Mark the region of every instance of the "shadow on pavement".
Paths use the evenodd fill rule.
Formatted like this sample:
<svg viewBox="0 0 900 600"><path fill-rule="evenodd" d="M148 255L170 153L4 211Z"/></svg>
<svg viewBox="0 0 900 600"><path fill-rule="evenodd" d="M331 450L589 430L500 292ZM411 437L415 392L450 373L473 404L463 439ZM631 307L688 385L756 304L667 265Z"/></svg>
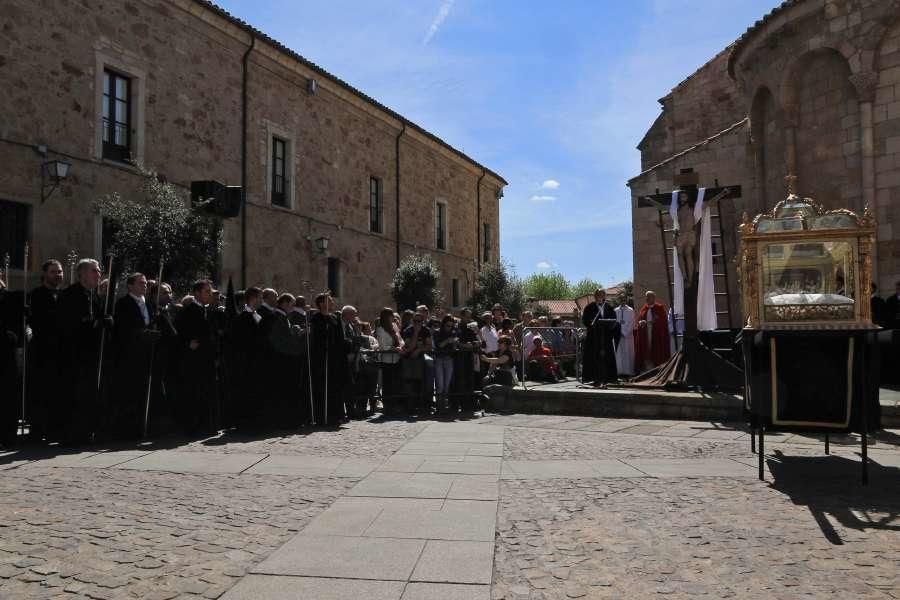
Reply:
<svg viewBox="0 0 900 600"><path fill-rule="evenodd" d="M836 545L844 544L839 532L832 524L829 517L845 528L860 531L871 529L893 531L900 531L900 471L897 467L878 464L877 458L869 457L869 486L861 485L861 462L837 455L812 457L804 456L788 456L777 450L767 458L768 468L773 478L772 487L788 496L795 505L807 507L827 540Z"/></svg>

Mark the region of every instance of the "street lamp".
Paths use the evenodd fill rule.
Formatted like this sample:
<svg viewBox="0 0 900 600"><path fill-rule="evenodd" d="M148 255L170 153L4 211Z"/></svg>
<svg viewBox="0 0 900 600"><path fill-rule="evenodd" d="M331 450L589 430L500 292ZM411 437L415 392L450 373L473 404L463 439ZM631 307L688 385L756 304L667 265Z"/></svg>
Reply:
<svg viewBox="0 0 900 600"><path fill-rule="evenodd" d="M41 203L43 204L52 194L59 185L61 181L67 178L71 165L70 163L62 160L52 160L42 163L41 168ZM47 178L51 179L48 185Z"/></svg>
<svg viewBox="0 0 900 600"><path fill-rule="evenodd" d="M324 236L316 239L315 241L315 245L318 251L323 254L327 251L329 242L329 238Z"/></svg>

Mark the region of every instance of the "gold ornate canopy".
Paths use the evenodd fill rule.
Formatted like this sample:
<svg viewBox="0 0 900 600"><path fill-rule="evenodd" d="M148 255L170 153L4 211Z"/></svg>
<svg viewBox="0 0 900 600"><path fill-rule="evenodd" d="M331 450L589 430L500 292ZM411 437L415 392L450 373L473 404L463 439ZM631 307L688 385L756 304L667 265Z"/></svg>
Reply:
<svg viewBox="0 0 900 600"><path fill-rule="evenodd" d="M749 329L864 329L873 328L869 298L871 282L872 250L875 239L875 221L867 208L861 216L847 209L825 210L813 200L796 195L789 177L791 191L787 198L776 205L770 212L758 215L751 221L746 213L739 228L741 236L740 262L738 267L742 296L742 306Z"/></svg>

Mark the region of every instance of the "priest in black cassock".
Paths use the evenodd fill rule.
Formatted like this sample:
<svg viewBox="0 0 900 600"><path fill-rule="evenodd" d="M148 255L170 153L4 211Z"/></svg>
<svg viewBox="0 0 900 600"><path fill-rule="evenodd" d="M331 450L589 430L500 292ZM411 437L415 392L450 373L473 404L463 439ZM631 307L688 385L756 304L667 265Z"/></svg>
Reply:
<svg viewBox="0 0 900 600"><path fill-rule="evenodd" d="M59 297L59 322L63 340L64 383L69 387L61 392L62 398L58 410L51 415L49 431L51 437L70 443L82 443L91 441L101 415L97 380L102 335L113 326L113 318L104 314L103 302L98 294L101 272L99 263L92 259L81 259L76 268L77 281L64 290Z"/></svg>
<svg viewBox="0 0 900 600"><path fill-rule="evenodd" d="M613 306L607 301L605 290L597 289L594 294L595 301L591 303L586 307L582 316L582 321L587 331L583 354L583 382L603 386L617 381L617 373L615 357L615 344L621 334Z"/></svg>
<svg viewBox="0 0 900 600"><path fill-rule="evenodd" d="M343 331L340 321L340 317L334 314L334 302L329 293L323 293L316 297L315 304L318 311L310 319L311 338L310 361L313 392L314 418L316 425L338 427L344 415L342 391L346 381L347 362Z"/></svg>
<svg viewBox="0 0 900 600"><path fill-rule="evenodd" d="M181 353L181 385L178 395L178 403L181 414L179 419L187 435L210 434L215 426L215 350L213 332L208 317L207 308L212 296L211 282L205 279L196 281L191 288L193 300L185 304L178 316L175 323L178 334Z"/></svg>

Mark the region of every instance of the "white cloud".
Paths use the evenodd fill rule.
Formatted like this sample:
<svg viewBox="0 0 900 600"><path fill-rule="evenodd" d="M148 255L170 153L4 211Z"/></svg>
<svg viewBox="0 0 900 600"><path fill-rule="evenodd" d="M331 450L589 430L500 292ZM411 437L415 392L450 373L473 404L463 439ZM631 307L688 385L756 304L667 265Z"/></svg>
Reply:
<svg viewBox="0 0 900 600"><path fill-rule="evenodd" d="M551 195L532 195L529 199L530 202L535 203L544 203L556 201L556 197Z"/></svg>
<svg viewBox="0 0 900 600"><path fill-rule="evenodd" d="M554 190L559 189L560 185L559 181L552 179L548 179L543 182L541 186L542 189Z"/></svg>
<svg viewBox="0 0 900 600"><path fill-rule="evenodd" d="M544 260L537 263L536 266L537 269L546 270L552 268L553 265L549 262Z"/></svg>
<svg viewBox="0 0 900 600"><path fill-rule="evenodd" d="M443 0L437 14L434 18L423 40L422 45L427 45L437 32L449 14L455 0Z"/></svg>

